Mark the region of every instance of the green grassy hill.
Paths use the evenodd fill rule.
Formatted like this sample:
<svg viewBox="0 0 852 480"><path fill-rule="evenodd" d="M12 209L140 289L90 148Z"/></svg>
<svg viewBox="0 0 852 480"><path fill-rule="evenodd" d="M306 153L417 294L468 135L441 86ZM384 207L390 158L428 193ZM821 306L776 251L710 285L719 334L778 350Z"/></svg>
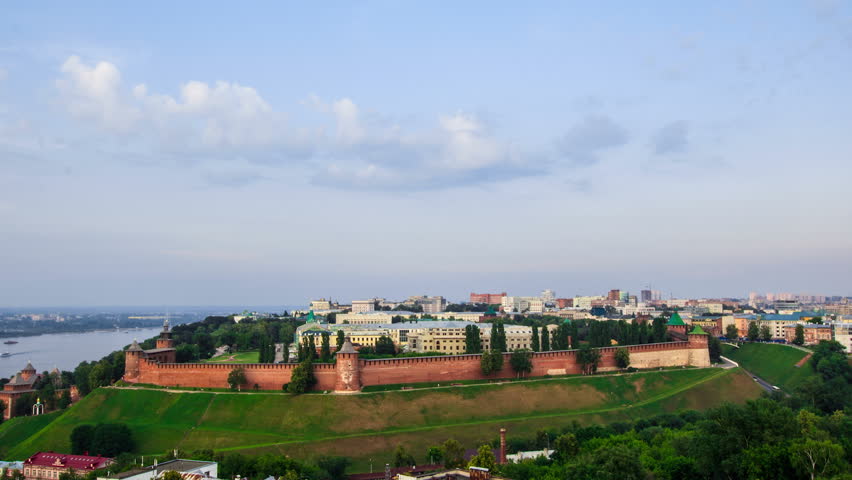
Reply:
<svg viewBox="0 0 852 480"><path fill-rule="evenodd" d="M577 420L583 423L606 423L690 408L704 408L728 401L740 402L758 396L761 392L741 370L687 369L618 376L574 377L525 382L339 396L316 394L298 396L258 393L194 393L139 389L99 389L40 429L23 430L6 458L21 459L39 450L68 451L70 430L83 423L120 422L128 424L136 436L139 454L158 454L174 448L190 451L202 448L246 453L283 452L299 459L327 453L352 457L362 469L368 459L390 454L397 443L403 443L419 456L427 447L452 437L472 446L495 435L499 426L507 426L515 436L532 436L536 430Z"/></svg>
<svg viewBox="0 0 852 480"><path fill-rule="evenodd" d="M762 378L768 382L790 392L806 378L814 374L810 366L806 364L801 367L794 366L809 353L786 345L775 344L745 343L739 349L723 344L723 355L741 364L743 368Z"/></svg>
<svg viewBox="0 0 852 480"><path fill-rule="evenodd" d="M17 417L3 422L0 426L0 460L4 460L8 458L7 453L15 446L17 442L35 435L38 431L45 427L60 416L63 412L53 412L48 414L32 417Z"/></svg>

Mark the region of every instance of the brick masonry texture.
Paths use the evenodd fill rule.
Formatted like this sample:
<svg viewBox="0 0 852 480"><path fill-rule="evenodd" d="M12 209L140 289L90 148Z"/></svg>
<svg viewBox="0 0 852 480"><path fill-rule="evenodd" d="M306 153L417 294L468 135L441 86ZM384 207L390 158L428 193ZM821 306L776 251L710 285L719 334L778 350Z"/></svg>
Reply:
<svg viewBox="0 0 852 480"><path fill-rule="evenodd" d="M482 375L479 355L465 355L367 360L359 359L357 354L343 354L336 364L315 363L312 369L317 380L314 390L352 393L364 386L424 382L448 382L479 379L515 377L509 362L511 354L505 352L503 369L489 377ZM126 352L127 358L124 381L174 387L228 388L227 377L233 368L244 368L247 380L242 389L259 388L265 390L280 390L287 383L296 364L242 364L162 363L145 358L143 352ZM630 353L631 366L642 369L647 368L686 366L706 367L710 365L706 335L690 335L687 340L655 344L626 346ZM532 353L532 376L580 374L580 367L576 360L576 350ZM615 352L618 347L600 348L602 356L598 371L616 371Z"/></svg>

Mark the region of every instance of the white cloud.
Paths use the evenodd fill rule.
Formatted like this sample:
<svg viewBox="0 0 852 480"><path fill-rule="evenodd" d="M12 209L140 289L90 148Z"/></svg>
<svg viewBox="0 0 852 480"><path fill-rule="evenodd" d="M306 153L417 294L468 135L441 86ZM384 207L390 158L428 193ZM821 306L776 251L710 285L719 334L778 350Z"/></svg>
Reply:
<svg viewBox="0 0 852 480"><path fill-rule="evenodd" d="M110 62L87 63L73 55L61 67L61 76L56 83L69 113L116 135L122 145L129 142L139 149L154 148L177 154L254 160L311 160L305 164L318 170L313 182L347 188L395 188L401 181L414 188L432 188L509 179L542 173L545 168L533 157L522 154L517 146L497 137L474 115L462 112L437 117L432 127L423 129L407 129L386 117L362 108L351 99L346 97L327 103L313 96L306 102L328 121L328 135L325 127L295 128L285 113L274 109L256 89L238 83L189 81L180 86L176 95L153 92L146 84L124 85L119 69ZM241 184L259 178L254 173L240 176L235 182L229 182L226 174L206 174L213 184Z"/></svg>
<svg viewBox="0 0 852 480"><path fill-rule="evenodd" d="M138 84L130 89L123 88L120 71L112 63L103 61L89 66L76 56L72 56L61 66L62 77L56 82L68 111L79 118L95 120L103 128L157 143L162 148L172 151L219 153L235 149L267 149L266 154L273 155L281 151L291 154L312 149L311 132L288 129L286 114L273 110L255 89L235 83L221 81L211 84L191 80L181 86L177 97L151 92L145 84Z"/></svg>

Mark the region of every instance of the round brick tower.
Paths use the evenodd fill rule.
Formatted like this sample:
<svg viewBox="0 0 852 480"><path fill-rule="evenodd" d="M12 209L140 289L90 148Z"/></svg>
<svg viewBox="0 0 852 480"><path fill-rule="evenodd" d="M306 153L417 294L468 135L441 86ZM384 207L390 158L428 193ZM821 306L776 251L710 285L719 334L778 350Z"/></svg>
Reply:
<svg viewBox="0 0 852 480"><path fill-rule="evenodd" d="M336 353L336 374L335 393L345 394L359 392L361 388L359 356L358 352L353 346L347 335L342 346Z"/></svg>
<svg viewBox="0 0 852 480"><path fill-rule="evenodd" d="M141 356L142 358L143 351L135 339L130 346L125 352L125 369L124 380L133 380L138 378L140 372L139 369L139 363Z"/></svg>

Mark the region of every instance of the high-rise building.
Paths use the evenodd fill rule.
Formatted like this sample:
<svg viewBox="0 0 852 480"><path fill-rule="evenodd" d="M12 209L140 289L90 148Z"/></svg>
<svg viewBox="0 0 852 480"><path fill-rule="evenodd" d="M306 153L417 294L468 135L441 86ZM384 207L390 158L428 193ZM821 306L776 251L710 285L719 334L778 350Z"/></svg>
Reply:
<svg viewBox="0 0 852 480"><path fill-rule="evenodd" d="M607 300L614 301L619 301L620 299L620 290L616 289L612 289L614 290L610 290L607 296Z"/></svg>
<svg viewBox="0 0 852 480"><path fill-rule="evenodd" d="M641 290L640 295L640 301L643 302L648 302L653 300L652 291L653 290Z"/></svg>
<svg viewBox="0 0 852 480"><path fill-rule="evenodd" d="M551 303L553 302L556 297L554 291L549 289L544 289L541 294L541 298L544 302Z"/></svg>

